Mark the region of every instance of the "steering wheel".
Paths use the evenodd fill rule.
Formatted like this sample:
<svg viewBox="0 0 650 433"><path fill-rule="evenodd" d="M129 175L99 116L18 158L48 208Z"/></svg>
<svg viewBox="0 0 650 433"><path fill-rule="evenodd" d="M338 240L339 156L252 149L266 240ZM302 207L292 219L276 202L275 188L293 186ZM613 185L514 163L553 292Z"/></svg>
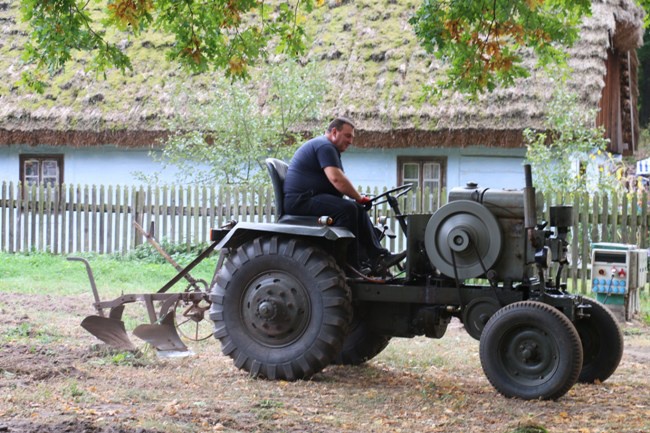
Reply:
<svg viewBox="0 0 650 433"><path fill-rule="evenodd" d="M409 183L401 186L399 186L384 192L370 199L370 204L374 206L377 205L382 204L388 201L388 196L396 193L393 197L397 198L405 194L413 188L413 184Z"/></svg>

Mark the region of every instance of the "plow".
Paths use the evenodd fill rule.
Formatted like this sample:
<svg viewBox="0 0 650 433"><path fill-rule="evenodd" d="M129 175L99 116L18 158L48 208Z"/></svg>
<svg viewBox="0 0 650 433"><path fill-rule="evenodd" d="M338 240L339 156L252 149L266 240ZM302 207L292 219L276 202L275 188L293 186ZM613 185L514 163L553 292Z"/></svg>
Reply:
<svg viewBox="0 0 650 433"><path fill-rule="evenodd" d="M530 166L524 166L525 186L522 190L501 190L482 188L472 183L449 190L447 203L432 214L402 214L398 198L410 190L410 184L391 189L372 198L371 206L386 202L406 240L405 260L372 276L348 272L347 252L354 235L327 216L311 217L282 214L282 185L288 164L269 158L266 162L275 193L276 223L231 222L211 231L211 244L186 267L179 266L158 244L151 229L135 228L179 272L155 293L123 295L108 301L100 299L88 261L72 258L85 263L94 298L95 314L84 319L81 326L106 344L119 349L134 350L122 318L126 304L143 302L150 322L136 326L132 333L157 349L158 354L172 356L191 353L186 343L214 337L235 366L253 376L273 380L298 380L310 378L332 364L359 365L369 361L385 349L392 338L443 337L452 318L459 319L470 336L478 340L481 368L494 388L504 396L525 399L558 399L578 383L602 383L615 373L623 354L623 334L613 314L596 300L569 293L561 275L568 262L568 239L574 211L568 206L550 206L549 221L540 220ZM192 278L191 270L217 250L220 254L210 283ZM395 237L382 215L375 228L381 240ZM169 291L181 279L188 284L182 292Z"/></svg>
<svg viewBox="0 0 650 433"><path fill-rule="evenodd" d="M179 272L155 293L139 294L127 294L108 301L101 300L90 264L86 259L71 256L67 260L82 262L85 266L94 299L93 306L97 314L86 317L80 324L83 328L109 346L121 350L135 350L136 347L128 336L122 317L126 304L141 302L146 308L149 323L138 325L132 333L155 348L160 356L182 356L192 353L182 339L193 341L200 341L213 337L212 324L207 324L206 313L210 307L208 292L209 286L205 280L193 278L190 272L197 265L212 254L217 243L213 242L188 265L183 268L165 251L155 238L153 222L148 233L140 225L134 221L134 228ZM167 292L181 280L187 281L187 286L183 292Z"/></svg>

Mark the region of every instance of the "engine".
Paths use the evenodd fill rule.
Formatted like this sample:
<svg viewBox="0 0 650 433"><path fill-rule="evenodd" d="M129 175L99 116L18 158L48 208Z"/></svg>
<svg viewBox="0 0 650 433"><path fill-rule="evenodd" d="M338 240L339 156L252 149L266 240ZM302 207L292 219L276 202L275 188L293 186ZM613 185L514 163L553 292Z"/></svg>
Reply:
<svg viewBox="0 0 650 433"><path fill-rule="evenodd" d="M571 223L572 215L570 207L554 207L550 208L551 222L555 228L554 232L545 229L546 223L537 223L536 216L542 210L537 208L534 189L528 186L522 190L503 190L480 188L473 182L463 187L458 187L451 190L448 197L448 203L432 215L427 224L425 232L425 249L431 263L442 275L459 280L487 277L490 281L508 286L539 275L540 269L545 269L551 261L566 262L566 234Z"/></svg>

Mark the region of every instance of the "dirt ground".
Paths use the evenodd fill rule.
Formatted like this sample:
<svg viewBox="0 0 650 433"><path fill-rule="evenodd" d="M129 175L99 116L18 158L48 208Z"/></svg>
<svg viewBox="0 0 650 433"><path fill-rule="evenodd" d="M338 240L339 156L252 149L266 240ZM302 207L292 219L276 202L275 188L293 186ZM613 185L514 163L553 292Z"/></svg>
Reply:
<svg viewBox="0 0 650 433"><path fill-rule="evenodd" d="M478 355L478 342L470 338L458 323L453 323L443 339L394 339L378 357L360 367L331 366L308 381L276 382L251 378L234 367L230 359L221 354L219 343L212 339L189 343L195 355L183 358L160 359L140 341L133 339L142 351L135 355L109 351L79 326L80 321L92 312L90 296L56 298L44 294L28 298L15 294L0 294L0 432L45 433L298 432L514 432L518 427L537 426L558 433L595 433L599 432L638 433L650 432L650 327L639 323L624 324L625 354L617 372L605 384L577 385L559 401L525 401L504 398L492 388L482 373Z"/></svg>

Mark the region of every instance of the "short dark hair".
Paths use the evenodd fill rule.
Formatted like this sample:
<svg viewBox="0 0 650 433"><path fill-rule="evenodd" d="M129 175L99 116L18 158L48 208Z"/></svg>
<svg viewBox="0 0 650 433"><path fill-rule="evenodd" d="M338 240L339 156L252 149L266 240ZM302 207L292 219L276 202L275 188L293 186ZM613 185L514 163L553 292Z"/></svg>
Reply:
<svg viewBox="0 0 650 433"><path fill-rule="evenodd" d="M338 131L342 130L343 125L347 124L349 125L354 129L356 129L356 127L352 120L349 119L345 117L337 117L331 121L327 129L327 132L331 132L334 128Z"/></svg>

